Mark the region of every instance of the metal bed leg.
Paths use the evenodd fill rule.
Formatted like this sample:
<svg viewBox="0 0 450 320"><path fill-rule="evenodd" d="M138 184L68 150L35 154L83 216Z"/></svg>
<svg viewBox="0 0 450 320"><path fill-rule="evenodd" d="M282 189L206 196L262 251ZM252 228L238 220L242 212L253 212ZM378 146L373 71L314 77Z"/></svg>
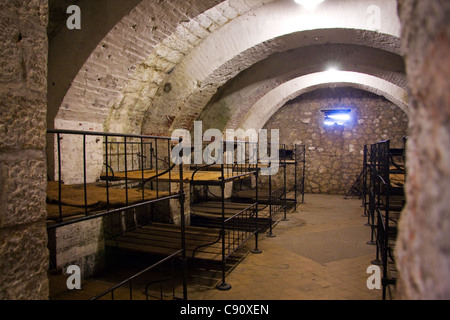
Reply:
<svg viewBox="0 0 450 320"><path fill-rule="evenodd" d="M221 187L222 209L222 225L221 229L222 243L222 282L216 286L217 289L222 291L226 291L231 289L231 285L227 283L226 282L226 264L225 243L225 202L224 204L225 198L225 184L224 179L225 181L224 172L224 165L222 162L221 168L222 178Z"/></svg>
<svg viewBox="0 0 450 320"><path fill-rule="evenodd" d="M256 254L261 254L262 252L262 250L258 248L258 239L259 235L258 224L258 195L259 197L258 190L258 168L256 171L256 189L255 191L256 195L255 214L255 247L252 251L251 249L251 253Z"/></svg>

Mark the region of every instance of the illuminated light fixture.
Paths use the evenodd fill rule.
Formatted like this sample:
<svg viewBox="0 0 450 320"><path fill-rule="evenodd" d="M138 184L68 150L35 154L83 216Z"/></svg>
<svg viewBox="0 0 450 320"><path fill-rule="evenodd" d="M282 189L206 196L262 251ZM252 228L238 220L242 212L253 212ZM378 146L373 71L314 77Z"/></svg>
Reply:
<svg viewBox="0 0 450 320"><path fill-rule="evenodd" d="M333 110L323 110L321 111L325 113L324 125L329 126L337 125L342 126L343 126L347 125L351 118L351 114L350 116L351 110L349 109L335 109Z"/></svg>
<svg viewBox="0 0 450 320"><path fill-rule="evenodd" d="M324 1L325 0L294 0L294 2L303 6L308 10L310 10L310 11L314 10L316 6Z"/></svg>
<svg viewBox="0 0 450 320"><path fill-rule="evenodd" d="M339 76L339 72L338 68L334 67L330 67L326 70L326 74L327 80L332 80L332 81L336 80Z"/></svg>

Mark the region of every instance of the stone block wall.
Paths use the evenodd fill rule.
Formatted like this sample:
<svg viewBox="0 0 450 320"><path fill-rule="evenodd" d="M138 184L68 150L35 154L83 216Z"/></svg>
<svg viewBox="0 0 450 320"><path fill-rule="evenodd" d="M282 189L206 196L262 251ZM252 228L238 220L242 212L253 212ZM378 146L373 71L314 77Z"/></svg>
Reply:
<svg viewBox="0 0 450 320"><path fill-rule="evenodd" d="M292 148L294 144L302 144L306 146L306 161L305 192L310 193L345 194L352 185L362 169L364 145L371 144L384 139L390 139L392 148L403 148L403 137L407 135L408 117L406 113L383 97L356 89L350 88L335 88L333 89L320 89L301 96L289 102L272 116L264 129L280 129L280 143L285 143L287 148ZM351 119L346 127L336 126L324 126L324 111L330 109L351 109ZM287 186L294 185L294 167L290 165L287 169ZM283 169L272 179L273 187L282 186L283 178Z"/></svg>
<svg viewBox="0 0 450 320"><path fill-rule="evenodd" d="M407 204L400 221L396 252L397 267L400 271L398 286L398 296L402 299L450 299L450 210L449 206L450 192L450 29L449 19L450 13L450 2L445 0L420 1L416 0L399 0L399 15L402 22L402 36L403 50L407 68L408 84L410 95L410 112L411 118L409 127L410 135L407 151L408 180L406 189L407 193Z"/></svg>
<svg viewBox="0 0 450 320"><path fill-rule="evenodd" d="M0 247L0 299L48 299L49 290L47 273L48 267L48 259L46 222L46 166L45 143L47 96L47 62L48 42L47 38L48 4L46 0L3 1L0 4L0 45L1 49L0 62L2 69L0 76Z"/></svg>

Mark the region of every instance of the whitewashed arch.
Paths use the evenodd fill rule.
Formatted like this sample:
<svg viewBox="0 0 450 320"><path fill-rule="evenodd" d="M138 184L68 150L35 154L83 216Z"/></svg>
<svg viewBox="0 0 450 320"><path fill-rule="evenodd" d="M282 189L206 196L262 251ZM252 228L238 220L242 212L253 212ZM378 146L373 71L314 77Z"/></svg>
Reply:
<svg viewBox="0 0 450 320"><path fill-rule="evenodd" d="M256 102L238 126L238 128L247 129L261 129L274 113L288 101L300 95L322 87L327 87L331 85L342 86L349 86L362 89L385 97L406 112L408 112L408 95L405 90L385 80L369 75L355 72L339 71L323 72L315 73L296 78L282 84L269 92Z"/></svg>

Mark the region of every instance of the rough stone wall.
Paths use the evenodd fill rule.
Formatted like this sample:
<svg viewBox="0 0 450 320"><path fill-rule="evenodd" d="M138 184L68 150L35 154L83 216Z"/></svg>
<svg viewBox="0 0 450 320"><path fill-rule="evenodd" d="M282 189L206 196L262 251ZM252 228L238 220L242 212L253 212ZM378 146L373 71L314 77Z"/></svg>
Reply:
<svg viewBox="0 0 450 320"><path fill-rule="evenodd" d="M398 12L402 22L403 49L407 67L407 73L410 96L410 137L408 142L407 161L408 178L407 185L407 205L402 215L396 253L397 266L400 272L400 278L398 282L398 296L402 299L450 299L450 211L449 207L450 191L450 84L450 26L448 18L450 14L450 2L446 0L419 1L415 0L401 0Z"/></svg>
<svg viewBox="0 0 450 320"><path fill-rule="evenodd" d="M45 226L46 214L45 200L46 180L45 134L46 126L47 60L47 37L48 5L46 0L31 0L17 1L1 0L0 5L0 43L1 48L0 63L2 70L0 77L0 230L0 299L47 299L49 291L47 274L48 264L47 235Z"/></svg>
<svg viewBox="0 0 450 320"><path fill-rule="evenodd" d="M392 147L403 148L403 137L407 134L408 116L401 109L382 97L356 89L345 88L321 89L301 96L288 103L277 112L263 128L280 130L280 143L285 143L287 148L292 148L293 144L304 144L306 148L306 163L305 192L312 193L345 194L355 181L356 177L361 172L363 160L363 149L365 144L371 144L384 139L390 139ZM323 124L324 114L320 111L326 109L351 109L351 120L346 127L335 126L328 127ZM287 168L287 185L293 185L294 170L292 165ZM276 177L272 180L273 186L281 186L284 171L280 170Z"/></svg>

